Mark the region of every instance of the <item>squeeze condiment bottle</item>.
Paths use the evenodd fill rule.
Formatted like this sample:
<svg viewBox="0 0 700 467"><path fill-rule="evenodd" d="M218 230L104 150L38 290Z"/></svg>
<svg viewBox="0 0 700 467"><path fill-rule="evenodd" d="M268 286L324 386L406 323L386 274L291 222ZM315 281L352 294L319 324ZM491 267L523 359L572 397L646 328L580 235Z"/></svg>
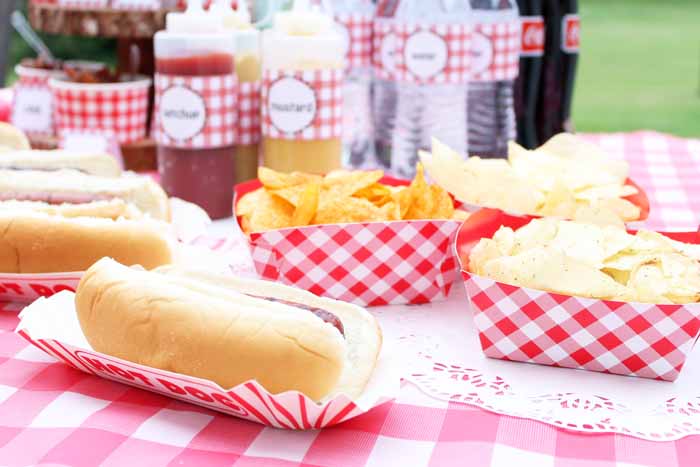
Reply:
<svg viewBox="0 0 700 467"><path fill-rule="evenodd" d="M182 13L177 12L169 13L166 18L166 30L157 32L154 39L156 66L155 84L157 117L156 134L159 171L162 185L168 194L200 205L213 219L231 216L234 178L234 145L237 91L232 34L224 30L220 21L204 11L200 0L189 0L188 9Z"/></svg>
<svg viewBox="0 0 700 467"><path fill-rule="evenodd" d="M218 0L210 9L211 13L220 19L225 30L231 32L233 36L235 55L235 69L238 80L238 99L236 123L234 170L234 182L237 183L256 178L259 161L261 132L260 111L261 62L260 51L260 33L251 23L250 15L245 1L239 1L237 10L232 10L230 0Z"/></svg>
<svg viewBox="0 0 700 467"><path fill-rule="evenodd" d="M334 28L332 19L318 11L311 11L308 0L296 0L292 11L276 13L273 27L263 33L263 47L262 124L264 165L279 171L300 171L322 174L341 167L342 147L342 94L344 59L343 54L343 39Z"/></svg>

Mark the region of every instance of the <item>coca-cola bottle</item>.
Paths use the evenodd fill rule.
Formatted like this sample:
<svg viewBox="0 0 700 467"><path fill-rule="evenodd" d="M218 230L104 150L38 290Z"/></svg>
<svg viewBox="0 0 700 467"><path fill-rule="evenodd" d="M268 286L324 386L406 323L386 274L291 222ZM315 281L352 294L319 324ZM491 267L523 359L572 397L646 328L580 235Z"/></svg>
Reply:
<svg viewBox="0 0 700 467"><path fill-rule="evenodd" d="M580 21L578 13L578 0L562 0L561 4L562 18L562 30L563 40L561 49L562 51L562 67L563 89L561 112L562 127L564 131L573 131L573 125L571 119L571 109L577 63L579 51L579 41Z"/></svg>
<svg viewBox="0 0 700 467"><path fill-rule="evenodd" d="M564 90L562 80L563 61L562 46L562 11L559 0L543 0L543 12L545 23L545 51L543 59L536 115L537 136L538 142L544 142L557 133L563 130L561 114Z"/></svg>
<svg viewBox="0 0 700 467"><path fill-rule="evenodd" d="M513 98L514 82L519 70L520 29L518 9L515 0L470 0L472 28L471 76L468 93L468 149L470 154L485 157L507 157L507 142L516 138L516 129Z"/></svg>
<svg viewBox="0 0 700 467"><path fill-rule="evenodd" d="M517 125L517 137L518 143L527 148L531 149L538 146L536 123L536 113L544 50L545 34L544 19L542 15L542 0L518 0L521 24L521 34L520 71L515 83L514 95L515 99L515 110Z"/></svg>

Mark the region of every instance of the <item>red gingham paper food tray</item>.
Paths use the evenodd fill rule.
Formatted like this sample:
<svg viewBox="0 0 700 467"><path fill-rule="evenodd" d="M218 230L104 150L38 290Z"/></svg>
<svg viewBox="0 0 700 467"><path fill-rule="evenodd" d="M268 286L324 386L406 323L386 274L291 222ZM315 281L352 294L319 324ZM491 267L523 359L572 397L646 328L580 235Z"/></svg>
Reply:
<svg viewBox="0 0 700 467"><path fill-rule="evenodd" d="M470 217L462 226L457 236L457 246L466 290L483 352L488 357L672 381L676 379L700 332L700 304L666 305L618 302L565 295L506 284L468 272L466 261L471 250L481 238L490 238L502 225L516 229L530 222L531 218L511 216L495 209L483 209ZM683 242L696 243L700 240L696 232L664 234Z"/></svg>
<svg viewBox="0 0 700 467"><path fill-rule="evenodd" d="M6 273L0 272L0 301L10 301L24 303L29 303L40 297L47 297L64 290L74 292L84 271L68 271L53 273ZM202 260L201 255L209 255L212 248L197 244L211 221L204 211L194 204L175 198L170 198L170 204L173 234L180 242L175 252L177 261L192 261L193 259ZM221 269L221 265L217 263L216 267ZM207 259L212 263L212 258Z"/></svg>
<svg viewBox="0 0 700 467"><path fill-rule="evenodd" d="M80 371L195 404L233 416L276 428L300 430L325 428L356 417L393 398L398 391L400 379L396 363L383 349L375 370L364 393L354 400L342 394L318 404L301 393L293 391L277 394L271 394L255 381L250 380L228 390L211 381L162 370L130 362L91 350L80 329L74 306L74 293L63 292L48 298L40 298L22 311L16 332L45 353Z"/></svg>
<svg viewBox="0 0 700 467"><path fill-rule="evenodd" d="M395 304L419 304L446 298L457 275L456 258L452 247L460 222L453 220L406 220L400 221L315 225L274 230L250 234L248 242L256 270L261 277L297 287L319 295L367 306ZM255 180L236 186L236 199L262 185ZM380 182L392 185L408 184L404 181L385 177Z"/></svg>

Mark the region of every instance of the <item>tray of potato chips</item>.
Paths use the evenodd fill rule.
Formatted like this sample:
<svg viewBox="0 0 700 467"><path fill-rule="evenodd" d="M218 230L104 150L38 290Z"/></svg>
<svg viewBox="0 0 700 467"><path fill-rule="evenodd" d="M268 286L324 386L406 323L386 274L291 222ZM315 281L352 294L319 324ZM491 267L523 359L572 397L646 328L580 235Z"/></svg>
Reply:
<svg viewBox="0 0 700 467"><path fill-rule="evenodd" d="M508 159L484 159L477 157L465 158L437 140L433 140L431 152L421 151L420 158L429 176L454 196L463 207L471 211L484 207L495 208L517 215L525 214L543 217L550 216L589 222L619 225L645 220L649 213L649 201L644 191L629 178L629 165L626 161L614 159L594 144L572 134L562 133L555 136L542 146L534 150L528 150L513 142L508 143Z"/></svg>
<svg viewBox="0 0 700 467"><path fill-rule="evenodd" d="M609 226L527 216L513 216L496 209L483 209L472 214L460 229L457 239L457 248L466 289L483 351L488 357L672 381L676 379L700 332L700 239L697 232L663 233L641 230L636 232Z"/></svg>
<svg viewBox="0 0 700 467"><path fill-rule="evenodd" d="M300 173L284 174L260 167L257 179L237 186L235 212L240 228L246 234L256 270L261 277L305 289L317 294L368 306L392 304L424 303L445 298L458 274L456 258L453 249L456 232L468 213L455 209L453 200L444 189L427 183L419 165L415 180L410 182L383 176L383 171L336 171L323 176Z"/></svg>

